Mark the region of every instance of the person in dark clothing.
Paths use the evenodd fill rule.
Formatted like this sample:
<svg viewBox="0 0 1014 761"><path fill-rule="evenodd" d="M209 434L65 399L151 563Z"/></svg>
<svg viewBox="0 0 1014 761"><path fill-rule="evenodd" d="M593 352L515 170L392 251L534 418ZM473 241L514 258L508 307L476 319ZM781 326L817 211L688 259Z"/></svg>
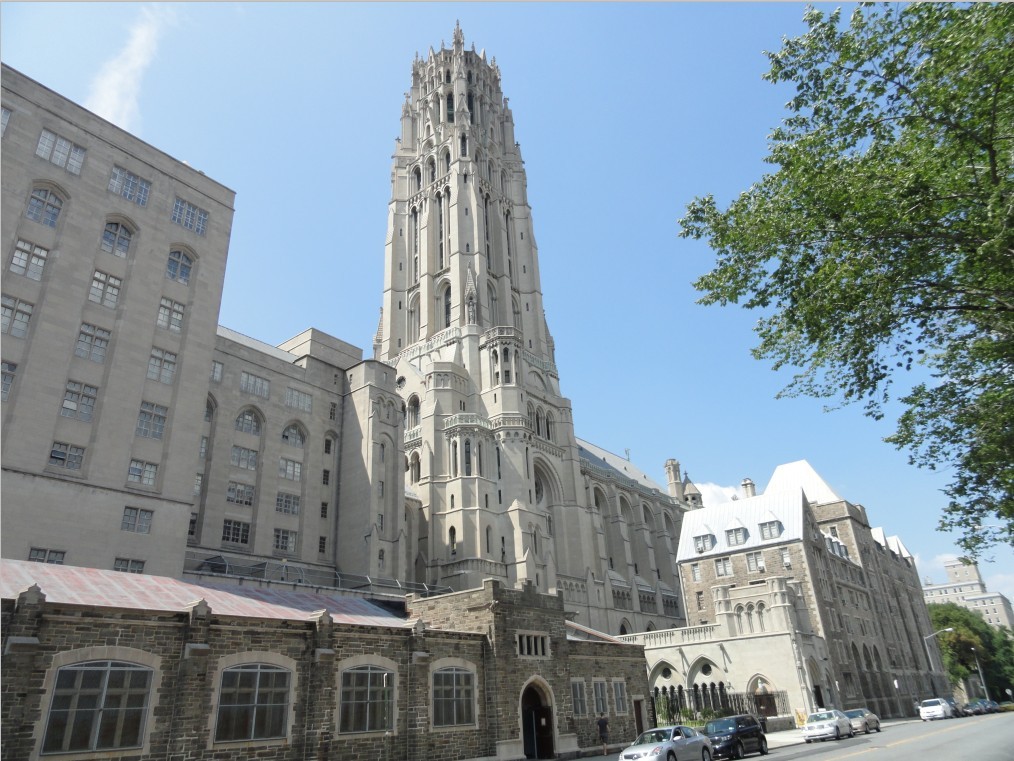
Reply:
<svg viewBox="0 0 1014 761"><path fill-rule="evenodd" d="M603 747L603 755L608 755L608 720L604 713L600 713L600 717L596 721L599 737Z"/></svg>

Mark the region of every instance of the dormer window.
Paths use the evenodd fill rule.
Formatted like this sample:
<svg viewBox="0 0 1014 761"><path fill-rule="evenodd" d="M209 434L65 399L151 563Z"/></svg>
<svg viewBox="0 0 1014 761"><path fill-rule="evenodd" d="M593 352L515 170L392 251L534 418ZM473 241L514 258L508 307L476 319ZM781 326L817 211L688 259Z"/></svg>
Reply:
<svg viewBox="0 0 1014 761"><path fill-rule="evenodd" d="M736 527L726 531L727 544L730 546L737 546L745 543L747 539L747 530L743 527Z"/></svg>
<svg viewBox="0 0 1014 761"><path fill-rule="evenodd" d="M776 539L782 534L782 524L776 520L762 523L759 526L762 539Z"/></svg>
<svg viewBox="0 0 1014 761"><path fill-rule="evenodd" d="M695 550L699 553L705 552L713 548L715 544L714 534L703 534L694 537L694 544Z"/></svg>

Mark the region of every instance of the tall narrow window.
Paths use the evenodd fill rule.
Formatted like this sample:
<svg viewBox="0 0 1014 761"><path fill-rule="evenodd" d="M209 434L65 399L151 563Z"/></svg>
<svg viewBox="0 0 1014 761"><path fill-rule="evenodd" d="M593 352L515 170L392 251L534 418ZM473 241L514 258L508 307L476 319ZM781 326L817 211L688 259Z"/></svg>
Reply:
<svg viewBox="0 0 1014 761"><path fill-rule="evenodd" d="M185 284L189 283L193 262L192 258L184 252L176 250L170 252L167 262L166 275L168 279L177 281Z"/></svg>
<svg viewBox="0 0 1014 761"><path fill-rule="evenodd" d="M464 443L464 476L472 476L472 466L471 443L469 439L466 439Z"/></svg>
<svg viewBox="0 0 1014 761"><path fill-rule="evenodd" d="M486 265L490 274L495 274L493 266L493 258L491 250L491 240L489 218L489 211L490 199L488 195L483 198L483 225L485 241L485 247Z"/></svg>
<svg viewBox="0 0 1014 761"><path fill-rule="evenodd" d="M286 737L291 673L283 668L267 664L248 664L226 669L222 673L215 738L215 742L237 741Z"/></svg>
<svg viewBox="0 0 1014 761"><path fill-rule="evenodd" d="M454 108L454 97L453 93L448 93L446 97L446 115L448 123L452 123L455 121Z"/></svg>
<svg viewBox="0 0 1014 761"><path fill-rule="evenodd" d="M505 225L505 245L507 257L507 273L509 278L514 279L513 264L512 237L511 232L511 220L510 213L506 212L504 217Z"/></svg>
<svg viewBox="0 0 1014 761"><path fill-rule="evenodd" d="M433 726L457 726L474 724L474 674L462 668L446 668L434 671L432 692L433 704Z"/></svg>
<svg viewBox="0 0 1014 761"><path fill-rule="evenodd" d="M102 250L122 258L127 256L132 238L132 232L124 225L117 222L110 222L105 225L100 246Z"/></svg>
<svg viewBox="0 0 1014 761"><path fill-rule="evenodd" d="M343 733L366 732L377 732L393 729L395 716L394 707L394 673L378 666L366 665L343 671L341 677L341 689L339 731Z"/></svg>
<svg viewBox="0 0 1014 761"><path fill-rule="evenodd" d="M444 268L445 259L444 236L444 209L443 196L438 194L437 199L438 233L438 271Z"/></svg>
<svg viewBox="0 0 1014 761"><path fill-rule="evenodd" d="M412 247L413 253L413 282L418 282L420 277L419 264L419 246L420 230L419 213L417 208L413 208L411 218Z"/></svg>
<svg viewBox="0 0 1014 761"><path fill-rule="evenodd" d="M444 327L447 328L451 327L451 316L452 312L451 305L451 289L448 285L443 292L443 309Z"/></svg>

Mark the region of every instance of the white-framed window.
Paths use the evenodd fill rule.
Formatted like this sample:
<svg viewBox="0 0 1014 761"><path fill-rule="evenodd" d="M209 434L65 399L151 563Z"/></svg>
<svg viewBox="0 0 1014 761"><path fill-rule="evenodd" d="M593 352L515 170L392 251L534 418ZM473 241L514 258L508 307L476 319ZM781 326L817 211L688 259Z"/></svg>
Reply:
<svg viewBox="0 0 1014 761"><path fill-rule="evenodd" d="M85 448L72 445L62 442L54 442L51 448L49 459L49 465L60 467L70 470L80 470L82 467Z"/></svg>
<svg viewBox="0 0 1014 761"><path fill-rule="evenodd" d="M475 698L475 677L472 671L458 667L449 667L433 671L432 680L433 721L434 727L467 726L475 724L474 704Z"/></svg>
<svg viewBox="0 0 1014 761"><path fill-rule="evenodd" d="M286 406L293 407L309 413L312 411L312 395L292 388L286 388L285 402Z"/></svg>
<svg viewBox="0 0 1014 761"><path fill-rule="evenodd" d="M142 574L144 570L145 561L138 559L133 559L116 557L114 561L114 571Z"/></svg>
<svg viewBox="0 0 1014 761"><path fill-rule="evenodd" d="M48 250L33 243L19 238L16 243L14 252L9 269L12 272L36 281L41 281L48 255Z"/></svg>
<svg viewBox="0 0 1014 761"><path fill-rule="evenodd" d="M16 376L17 364L4 360L2 363L2 400L7 401Z"/></svg>
<svg viewBox="0 0 1014 761"><path fill-rule="evenodd" d="M62 208L63 200L57 193L46 188L38 188L32 191L26 211L26 215L29 219L55 229Z"/></svg>
<svg viewBox="0 0 1014 761"><path fill-rule="evenodd" d="M715 559L715 572L717 577L723 577L732 575L731 559L726 557L727 558L721 558Z"/></svg>
<svg viewBox="0 0 1014 761"><path fill-rule="evenodd" d="M253 485L236 482L229 482L227 488L227 494L226 498L227 502L248 506L253 505L255 489Z"/></svg>
<svg viewBox="0 0 1014 761"><path fill-rule="evenodd" d="M205 234L209 216L208 212L195 206L184 200L177 197L174 203L174 207L171 216L171 221L202 236Z"/></svg>
<svg viewBox="0 0 1014 761"><path fill-rule="evenodd" d="M114 165L108 186L108 190L129 200L142 207L146 206L150 193L150 182L135 175L123 168Z"/></svg>
<svg viewBox="0 0 1014 761"><path fill-rule="evenodd" d="M250 393L265 398L270 398L270 383L267 379L245 372L241 373L240 391Z"/></svg>
<svg viewBox="0 0 1014 761"><path fill-rule="evenodd" d="M128 482L139 483L145 486L154 486L156 482L158 469L158 464L135 459L131 459L128 469Z"/></svg>
<svg viewBox="0 0 1014 761"><path fill-rule="evenodd" d="M258 451L234 445L232 448L230 462L234 466L250 470L256 470Z"/></svg>
<svg viewBox="0 0 1014 761"><path fill-rule="evenodd" d="M273 549L280 552L287 553L295 553L297 544L297 531L275 528L274 533Z"/></svg>
<svg viewBox="0 0 1014 761"><path fill-rule="evenodd" d="M153 380L169 385L173 384L177 363L177 354L155 347L153 347L150 355L147 373L147 378Z"/></svg>
<svg viewBox="0 0 1014 761"><path fill-rule="evenodd" d="M250 523L228 519L223 520L223 528L222 541L235 544L249 544Z"/></svg>
<svg viewBox="0 0 1014 761"><path fill-rule="evenodd" d="M75 356L83 358L100 364L104 363L107 349L111 334L108 330L86 323L82 323L79 332L75 349Z"/></svg>
<svg viewBox="0 0 1014 761"><path fill-rule="evenodd" d="M754 552L746 553L747 570L752 573L761 572L765 571L765 565L762 552L758 551Z"/></svg>
<svg viewBox="0 0 1014 761"><path fill-rule="evenodd" d="M94 660L67 665L58 670L48 712L41 750L43 755L54 754L100 752L105 755L120 749L141 748L144 743L146 722L154 670L138 664L115 660Z"/></svg>
<svg viewBox="0 0 1014 761"><path fill-rule="evenodd" d="M298 515L300 511L301 499L300 495L282 492L279 492L276 496L276 512L287 514Z"/></svg>
<svg viewBox="0 0 1014 761"><path fill-rule="evenodd" d="M73 418L85 421L91 421L97 397L97 388L74 380L68 380L65 390L65 394L60 412L61 416Z"/></svg>
<svg viewBox="0 0 1014 761"><path fill-rule="evenodd" d="M728 546L737 546L745 543L747 539L747 533L745 528L741 527L726 530L726 538Z"/></svg>
<svg viewBox="0 0 1014 761"><path fill-rule="evenodd" d="M573 711L575 716L584 716L588 715L588 711L585 682L581 679L571 679Z"/></svg>
<svg viewBox="0 0 1014 761"><path fill-rule="evenodd" d="M180 333L182 330L182 325L184 317L185 305L184 305L169 298L161 297L156 323L158 327L163 328L175 333Z"/></svg>
<svg viewBox="0 0 1014 761"><path fill-rule="evenodd" d="M167 407L146 401L142 401L135 432L137 436L162 440L168 411Z"/></svg>
<svg viewBox="0 0 1014 761"><path fill-rule="evenodd" d="M103 251L113 254L121 258L125 258L129 252L132 236L132 231L124 224L117 222L107 222L104 228L100 246Z"/></svg>
<svg viewBox="0 0 1014 761"><path fill-rule="evenodd" d="M608 713L607 688L607 683L603 680L593 680L593 690L595 706L595 714Z"/></svg>
<svg viewBox="0 0 1014 761"><path fill-rule="evenodd" d="M395 673L382 667L373 665L363 665L341 671L341 688L339 703L339 733L357 733L389 731L393 729L395 715L394 695ZM319 550L324 553L323 544Z"/></svg>
<svg viewBox="0 0 1014 761"><path fill-rule="evenodd" d="M304 448L305 437L303 432L297 424L291 424L284 429L282 433L282 442L287 445L299 448Z"/></svg>
<svg viewBox="0 0 1014 761"><path fill-rule="evenodd" d="M168 256L166 270L166 277L171 280L185 284L189 284L191 274L193 265L193 260L191 256L184 252L179 250L172 250Z"/></svg>
<svg viewBox="0 0 1014 761"><path fill-rule="evenodd" d="M613 686L615 709L615 714L626 714L628 710L627 705L627 697L625 681L613 681Z"/></svg>
<svg viewBox="0 0 1014 761"><path fill-rule="evenodd" d="M34 306L35 305L7 295L2 295L2 326L0 330L3 334L8 334L13 337L23 338L27 333Z"/></svg>
<svg viewBox="0 0 1014 761"><path fill-rule="evenodd" d="M296 461L285 458L279 458L279 477L297 482L301 480L301 463Z"/></svg>
<svg viewBox="0 0 1014 761"><path fill-rule="evenodd" d="M261 423L259 417L252 410L246 409L237 416L235 423L235 429L238 431L252 434L259 435L261 430Z"/></svg>
<svg viewBox="0 0 1014 761"><path fill-rule="evenodd" d="M767 540L776 538L780 536L782 530L780 521L769 521L760 524L760 530L761 538Z"/></svg>
<svg viewBox="0 0 1014 761"><path fill-rule="evenodd" d="M714 535L710 534L704 534L700 535L694 536L694 547L697 552L706 552L714 547Z"/></svg>
<svg viewBox="0 0 1014 761"><path fill-rule="evenodd" d="M64 551L45 548L31 547L28 560L34 562L39 562L53 564L64 564L66 552Z"/></svg>
<svg viewBox="0 0 1014 761"><path fill-rule="evenodd" d="M693 581L698 582L701 580L701 569L699 563L692 563L691 566L691 576Z"/></svg>
<svg viewBox="0 0 1014 761"><path fill-rule="evenodd" d="M292 675L290 671L281 667L264 663L253 663L227 668L222 671L215 734L215 742L251 741L286 737L288 728L289 698Z"/></svg>
<svg viewBox="0 0 1014 761"><path fill-rule="evenodd" d="M79 175L86 153L84 148L63 137L44 129L41 133L37 146L36 155L43 158L75 175Z"/></svg>
<svg viewBox="0 0 1014 761"><path fill-rule="evenodd" d="M122 279L97 270L94 273L88 297L90 301L112 309L116 308L122 283Z"/></svg>
<svg viewBox="0 0 1014 761"><path fill-rule="evenodd" d="M221 382L223 375L223 363L218 361L213 360L211 365L210 380L213 382Z"/></svg>

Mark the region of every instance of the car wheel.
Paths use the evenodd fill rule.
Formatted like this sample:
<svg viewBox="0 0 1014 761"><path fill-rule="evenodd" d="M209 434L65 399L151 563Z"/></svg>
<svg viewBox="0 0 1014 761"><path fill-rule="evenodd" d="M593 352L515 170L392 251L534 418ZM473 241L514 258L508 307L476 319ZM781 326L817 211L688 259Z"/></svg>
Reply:
<svg viewBox="0 0 1014 761"><path fill-rule="evenodd" d="M762 737L760 740L759 749L761 755L768 755L768 747L767 743L766 738Z"/></svg>
<svg viewBox="0 0 1014 761"><path fill-rule="evenodd" d="M850 726L848 736L850 738L854 738L856 734L854 729Z"/></svg>
<svg viewBox="0 0 1014 761"><path fill-rule="evenodd" d="M673 751L669 751L667 755L667 761L677 761L677 759Z"/></svg>
<svg viewBox="0 0 1014 761"><path fill-rule="evenodd" d="M711 755L709 749L703 747L702 752L702 761L711 761Z"/></svg>
<svg viewBox="0 0 1014 761"><path fill-rule="evenodd" d="M835 734L834 739L837 741L841 739L840 729L836 725L835 730Z"/></svg>
<svg viewBox="0 0 1014 761"><path fill-rule="evenodd" d="M882 731L881 728L881 724L878 722L876 726L876 730L878 733Z"/></svg>
<svg viewBox="0 0 1014 761"><path fill-rule="evenodd" d="M868 735L871 731L868 723L864 723L864 733Z"/></svg>
<svg viewBox="0 0 1014 761"><path fill-rule="evenodd" d="M732 759L743 759L745 755L744 748L741 742L737 742L734 746L732 752Z"/></svg>
<svg viewBox="0 0 1014 761"><path fill-rule="evenodd" d="M811 742L811 739L805 739L805 743L808 744L812 743Z"/></svg>

